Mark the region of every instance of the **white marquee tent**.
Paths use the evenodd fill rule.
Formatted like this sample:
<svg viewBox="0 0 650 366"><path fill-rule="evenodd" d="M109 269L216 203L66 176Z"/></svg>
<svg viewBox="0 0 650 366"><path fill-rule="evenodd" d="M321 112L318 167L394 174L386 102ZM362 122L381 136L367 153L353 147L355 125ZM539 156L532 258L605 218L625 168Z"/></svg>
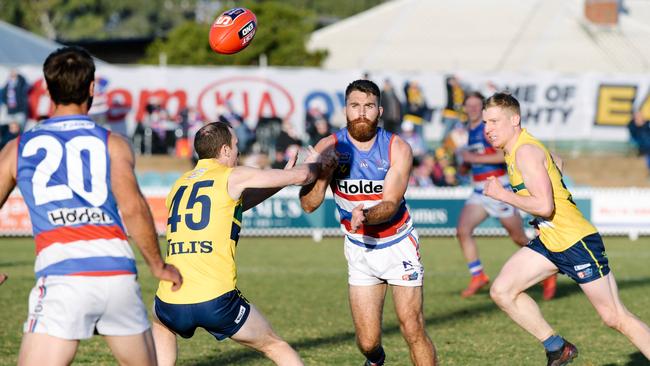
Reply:
<svg viewBox="0 0 650 366"><path fill-rule="evenodd" d="M650 0L625 0L623 7L628 11L620 14L618 24L610 27L594 26L585 17L584 0L393 0L314 32L309 43L309 49L326 49L330 54L323 66L327 69L346 69L407 71L460 72L518 72L550 71L566 73L590 72L609 73L644 73L650 70Z"/></svg>

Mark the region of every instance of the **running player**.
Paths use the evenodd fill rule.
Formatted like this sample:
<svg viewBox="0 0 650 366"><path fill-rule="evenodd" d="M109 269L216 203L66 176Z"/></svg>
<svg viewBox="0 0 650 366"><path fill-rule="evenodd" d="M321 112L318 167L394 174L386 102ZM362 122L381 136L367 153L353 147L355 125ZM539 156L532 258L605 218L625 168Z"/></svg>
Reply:
<svg viewBox="0 0 650 366"><path fill-rule="evenodd" d="M171 282L160 281L154 302L154 315L158 318L154 325L154 337L159 365L174 365L176 360L176 335L186 338L192 337L197 327L203 327L218 340L228 338L259 351L278 365L302 365L300 358L294 350L272 330L271 326L258 310L243 297L236 287L236 275L235 252L241 228L242 212L254 206L287 185L311 183L317 176L318 164L303 164L291 169L296 158L287 165L287 170L271 169L265 170L236 165L238 157L237 138L233 130L226 123L216 122L202 127L196 134L194 145L199 158L197 166L177 180L167 198L168 213L167 240L168 244L166 262L177 266L184 275L184 286L174 293ZM319 163L320 156L312 149L306 163ZM329 165L334 166L333 160Z"/></svg>
<svg viewBox="0 0 650 366"><path fill-rule="evenodd" d="M523 229L521 217L518 210L510 205L483 195L483 185L489 177L494 177L505 187L509 189L510 185L508 180L503 152L495 150L485 137L482 115L484 96L478 92L470 92L464 102L464 110L468 117L468 132L469 137L467 146L462 149L462 161L471 165L473 192L466 202L459 219L457 227L457 237L471 275L471 279L467 288L461 292L461 297L468 297L473 295L481 289L489 284L489 279L480 260L477 245L473 235L474 229L490 216L497 218L508 233L511 239L519 246L525 246L529 240ZM554 297L556 289L556 276L554 275L542 282L543 288L543 298L548 301Z"/></svg>
<svg viewBox="0 0 650 366"><path fill-rule="evenodd" d="M539 235L509 259L492 285L490 292L492 298L515 322L542 342L546 350L549 366L565 365L578 355L577 348L557 334L544 319L535 301L523 291L543 279L558 272L566 274L577 282L606 325L624 334L646 357L650 359L650 328L625 308L620 299L614 275L610 270L602 239L594 226L585 219L573 201L562 180L562 175L546 147L520 126L520 108L517 100L509 94L497 93L487 100L483 114L486 134L491 144L504 151L512 191L506 190L496 178L489 178L483 191L487 196L510 204L535 216Z"/></svg>
<svg viewBox="0 0 650 366"><path fill-rule="evenodd" d="M412 363L419 365L435 365L435 348L425 330L423 311L423 267L420 261L418 237L413 225L404 197L412 164L412 150L400 137L377 127L381 113L379 88L373 82L366 80L357 80L348 85L345 95L347 127L332 135L321 140L315 150L322 152L335 150L339 158L338 165L333 174L323 175L314 184L303 187L300 193L301 205L306 212L312 212L322 204L328 184L333 192L345 238L345 253L348 263L349 300L356 333L357 345L366 358L366 365L383 365L386 357L381 342L381 327L383 307L388 284L391 290L402 333L409 347Z"/></svg>
<svg viewBox="0 0 650 366"><path fill-rule="evenodd" d="M177 270L162 261L151 213L137 185L133 170L134 158L128 142L94 123L87 115L94 93L94 62L85 50L74 47L64 47L50 54L45 61L43 71L54 109L52 117L8 143L0 153L0 207L17 183L30 213L36 247L36 283L29 297L29 314L26 322L18 361L18 365L69 365L73 360L80 340L89 338L96 332L104 337L120 365L156 365L156 360L149 323L136 278L135 257L127 240L122 219L155 277L169 281L177 290L182 280Z"/></svg>

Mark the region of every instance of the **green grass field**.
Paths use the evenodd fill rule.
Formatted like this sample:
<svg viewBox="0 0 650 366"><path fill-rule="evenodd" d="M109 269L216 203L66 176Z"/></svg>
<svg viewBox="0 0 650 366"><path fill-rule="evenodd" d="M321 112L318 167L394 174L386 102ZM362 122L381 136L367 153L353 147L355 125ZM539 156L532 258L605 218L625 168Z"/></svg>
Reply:
<svg viewBox="0 0 650 366"><path fill-rule="evenodd" d="M317 244L306 238L254 238L242 237L238 249L239 287L247 298L263 312L280 335L296 348L308 365L361 365L364 359L355 347L354 333L347 302L347 271L342 249L342 238L328 238ZM427 329L437 347L441 365L541 365L546 363L543 348L534 338L520 329L494 305L486 291L470 299L461 299L459 293L468 282L468 274L455 240L451 238L423 238L421 250L425 267L425 313ZM541 303L542 312L556 330L580 347L580 357L571 365L647 365L648 361L620 334L604 326L577 286L565 276L558 282L558 296L554 301ZM0 289L0 365L16 364L23 323L26 317L28 293L33 284L33 243L31 239L0 239L0 271L9 273L10 279ZM618 280L622 299L629 309L646 321L650 321L650 238L642 238L634 243L622 238L605 238L609 257ZM192 340L180 340L179 365L271 365L256 353L229 340L217 342L206 332L199 330ZM389 295L384 312L383 343L387 353L387 365L409 365L408 349L401 336ZM494 277L502 265L515 249L514 245L506 238L478 238L482 259L489 275ZM81 343L75 364L110 365L115 362L100 336ZM146 304L150 306L156 284L143 263L139 260L140 280ZM541 302L541 287L536 286L528 292Z"/></svg>

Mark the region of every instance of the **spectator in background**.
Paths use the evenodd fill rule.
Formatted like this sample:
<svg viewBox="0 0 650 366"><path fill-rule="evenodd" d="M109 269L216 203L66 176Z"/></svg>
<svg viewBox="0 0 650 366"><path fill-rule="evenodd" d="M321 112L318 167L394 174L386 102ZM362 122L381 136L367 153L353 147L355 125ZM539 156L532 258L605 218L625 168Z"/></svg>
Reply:
<svg viewBox="0 0 650 366"><path fill-rule="evenodd" d="M332 133L331 128L327 120L323 119L315 120L315 132L316 132L314 136L310 138L309 144L313 146L317 144L319 140L328 136Z"/></svg>
<svg viewBox="0 0 650 366"><path fill-rule="evenodd" d="M640 110L633 113L633 118L628 125L631 139L636 146L638 150L639 155L642 155L645 159L647 167L650 173L650 121L644 118Z"/></svg>
<svg viewBox="0 0 650 366"><path fill-rule="evenodd" d="M452 75L451 75L446 78L446 88L447 100L442 116L442 121L444 130L443 135L443 140L444 140L457 123L465 120L463 105L465 98L465 93L457 77Z"/></svg>
<svg viewBox="0 0 650 366"><path fill-rule="evenodd" d="M409 186L424 187L435 187L432 177L432 166L424 162L424 157L421 159L414 159L413 168L409 182Z"/></svg>
<svg viewBox="0 0 650 366"><path fill-rule="evenodd" d="M288 120L284 120L282 123L282 129L275 142L275 154L273 162L271 163L271 167L275 169L282 169L294 154L297 154L297 150L302 146L302 142L295 131L292 123Z"/></svg>
<svg viewBox="0 0 650 366"><path fill-rule="evenodd" d="M314 145L323 137L329 135L331 128L327 115L322 112L318 107L312 107L307 110L305 118L305 127L308 137L310 144ZM322 132L323 132L326 128L327 132L324 136ZM327 125L323 127L323 121Z"/></svg>
<svg viewBox="0 0 650 366"><path fill-rule="evenodd" d="M453 166L446 166L443 171L444 175L445 186L457 186L458 184L457 173L457 169Z"/></svg>
<svg viewBox="0 0 650 366"><path fill-rule="evenodd" d="M447 152L443 147L439 147L435 152L435 162L434 166L432 170L432 177L433 181L436 186L447 186L447 182L445 178L445 169L451 166L449 156Z"/></svg>
<svg viewBox="0 0 650 366"><path fill-rule="evenodd" d="M382 93L381 105L383 109L383 113L380 120L383 122L383 128L389 132L394 133L399 133L400 128L400 124L402 121L402 106L400 101L396 94L393 86L390 80L387 78L384 82Z"/></svg>
<svg viewBox="0 0 650 366"><path fill-rule="evenodd" d="M0 149L10 140L18 136L24 128L27 119L28 107L28 94L29 86L26 80L15 68L10 71L9 77L5 86L0 93L1 98L0 103L6 105L7 111L7 117L5 121L0 121Z"/></svg>
<svg viewBox="0 0 650 366"><path fill-rule="evenodd" d="M401 125L401 131L400 136L407 144L411 146L414 158L420 158L425 154L427 150L426 145L424 141L421 136L415 131L415 127L413 123L409 120L405 120Z"/></svg>
<svg viewBox="0 0 650 366"><path fill-rule="evenodd" d="M423 122L429 119L430 110L427 105L421 88L417 81L410 81L405 84L404 90L406 97L404 119L405 121L409 121L413 123L415 131L418 135L423 136Z"/></svg>
<svg viewBox="0 0 650 366"><path fill-rule="evenodd" d="M117 133L125 137L128 136L126 120L126 117L131 110L131 105L125 103L123 96L118 95L109 102L109 106L106 115L106 121L107 123L103 126L113 132Z"/></svg>
<svg viewBox="0 0 650 366"><path fill-rule="evenodd" d="M220 110L218 121L226 123L233 128L238 140L237 144L239 151L243 154L247 154L251 146L255 139L254 133L246 124L243 117L239 114L235 112L230 103L226 103Z"/></svg>

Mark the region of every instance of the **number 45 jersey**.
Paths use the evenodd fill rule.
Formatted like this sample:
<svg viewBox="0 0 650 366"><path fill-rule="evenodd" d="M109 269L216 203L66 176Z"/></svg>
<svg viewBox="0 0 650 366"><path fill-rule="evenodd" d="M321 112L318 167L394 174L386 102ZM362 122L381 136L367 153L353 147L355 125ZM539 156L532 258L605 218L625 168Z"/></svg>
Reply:
<svg viewBox="0 0 650 366"><path fill-rule="evenodd" d="M96 125L88 116L76 115L52 118L42 122L19 137L17 156L17 185L29 210L36 247L35 273L37 278L54 275L103 276L136 274L134 255L128 242L111 189L110 172L110 162L107 145L109 131Z"/></svg>
<svg viewBox="0 0 650 366"><path fill-rule="evenodd" d="M183 174L175 183L167 197L168 216L167 227L167 254L165 262L176 266L183 276L183 286L177 291L171 291L171 282L161 281L156 295L164 302L172 304L192 304L211 300L227 292L234 290L236 285L236 276L235 253L241 227L242 213L242 199L233 200L228 193L228 179L234 169L220 164L214 159L200 159L194 169Z"/></svg>

